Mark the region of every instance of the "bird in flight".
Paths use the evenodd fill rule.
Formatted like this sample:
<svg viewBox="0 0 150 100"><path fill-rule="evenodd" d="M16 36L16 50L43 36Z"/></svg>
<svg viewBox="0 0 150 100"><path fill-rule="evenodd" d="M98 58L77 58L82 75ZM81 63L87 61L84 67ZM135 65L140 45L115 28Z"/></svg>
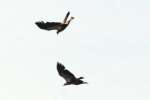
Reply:
<svg viewBox="0 0 150 100"><path fill-rule="evenodd" d="M75 17L72 17L68 20L67 20L70 14L70 12L67 12L67 13L63 21L64 22L49 22L39 21L34 23L41 29L49 31L52 30L57 30L57 34L58 36L59 32L62 32L70 23L74 18Z"/></svg>
<svg viewBox="0 0 150 100"><path fill-rule="evenodd" d="M88 83L81 80L82 79L84 78L82 77L77 78L68 70L64 68L66 67L62 64L58 62L57 63L57 70L60 76L64 78L66 82L65 84L64 82L64 86L73 84L74 85L86 84Z"/></svg>

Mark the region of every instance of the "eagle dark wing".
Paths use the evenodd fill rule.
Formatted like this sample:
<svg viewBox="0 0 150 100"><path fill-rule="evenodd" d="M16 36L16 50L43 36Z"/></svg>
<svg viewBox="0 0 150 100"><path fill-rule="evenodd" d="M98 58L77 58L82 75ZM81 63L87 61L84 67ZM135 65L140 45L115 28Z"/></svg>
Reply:
<svg viewBox="0 0 150 100"><path fill-rule="evenodd" d="M65 17L64 21L62 22L65 24L70 14L70 12L68 12Z"/></svg>
<svg viewBox="0 0 150 100"><path fill-rule="evenodd" d="M69 71L65 69L64 65L62 65L62 64L58 62L57 64L57 68L59 75L65 79L67 83L68 82L72 82L70 81L77 78Z"/></svg>
<svg viewBox="0 0 150 100"><path fill-rule="evenodd" d="M57 30L61 29L61 23L57 22L46 22L46 23L42 21L38 21L40 22L35 22L35 23L40 29L51 30Z"/></svg>

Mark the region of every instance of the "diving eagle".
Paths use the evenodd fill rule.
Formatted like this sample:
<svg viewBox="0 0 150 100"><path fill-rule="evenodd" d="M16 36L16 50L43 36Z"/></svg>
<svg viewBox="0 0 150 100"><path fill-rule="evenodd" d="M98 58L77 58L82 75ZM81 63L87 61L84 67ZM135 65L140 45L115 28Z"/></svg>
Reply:
<svg viewBox="0 0 150 100"><path fill-rule="evenodd" d="M65 85L69 85L73 84L74 85L86 84L88 83L81 80L82 79L84 78L82 77L76 78L69 70L65 69L64 65L58 62L57 63L57 70L60 76L64 78L66 81L66 83L64 83L64 87Z"/></svg>
<svg viewBox="0 0 150 100"><path fill-rule="evenodd" d="M63 31L70 23L74 18L75 17L72 17L68 20L67 20L70 14L70 12L68 12L65 17L63 21L64 22L49 22L39 21L34 23L41 29L50 31L51 30L57 30L57 34L58 36L59 32Z"/></svg>

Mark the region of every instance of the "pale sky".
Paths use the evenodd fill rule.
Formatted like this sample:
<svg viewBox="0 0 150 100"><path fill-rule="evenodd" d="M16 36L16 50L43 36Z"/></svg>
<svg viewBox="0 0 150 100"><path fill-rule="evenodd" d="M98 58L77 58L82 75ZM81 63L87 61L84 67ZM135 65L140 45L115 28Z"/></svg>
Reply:
<svg viewBox="0 0 150 100"><path fill-rule="evenodd" d="M150 0L73 0L2 0L0 3L0 43L0 100L150 100ZM62 21L68 11L70 11L72 16L76 17L67 28L57 36L55 31L47 31L39 29L34 23L37 21ZM76 86L72 85L63 87L62 85L66 82L58 74L56 68L56 62L58 61L62 63L72 72L78 77L82 75L89 84L87 84Z"/></svg>

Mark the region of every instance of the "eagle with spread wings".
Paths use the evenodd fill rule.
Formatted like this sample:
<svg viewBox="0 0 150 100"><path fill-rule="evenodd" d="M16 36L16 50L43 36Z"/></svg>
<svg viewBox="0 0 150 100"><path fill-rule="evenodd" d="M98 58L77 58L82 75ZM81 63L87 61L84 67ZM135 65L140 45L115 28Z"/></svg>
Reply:
<svg viewBox="0 0 150 100"><path fill-rule="evenodd" d="M39 21L34 23L41 29L50 31L51 30L57 30L57 34L58 36L59 32L62 32L70 23L74 18L75 17L72 17L68 20L67 20L70 14L70 12L67 12L67 13L63 21L64 22L49 22Z"/></svg>
<svg viewBox="0 0 150 100"><path fill-rule="evenodd" d="M82 79L84 78L82 77L76 78L74 74L69 71L70 70L65 69L65 66L62 64L58 62L57 63L57 70L60 76L64 78L66 82L65 84L64 82L64 87L65 85L69 85L73 84L74 85L86 84L88 83L81 80Z"/></svg>

